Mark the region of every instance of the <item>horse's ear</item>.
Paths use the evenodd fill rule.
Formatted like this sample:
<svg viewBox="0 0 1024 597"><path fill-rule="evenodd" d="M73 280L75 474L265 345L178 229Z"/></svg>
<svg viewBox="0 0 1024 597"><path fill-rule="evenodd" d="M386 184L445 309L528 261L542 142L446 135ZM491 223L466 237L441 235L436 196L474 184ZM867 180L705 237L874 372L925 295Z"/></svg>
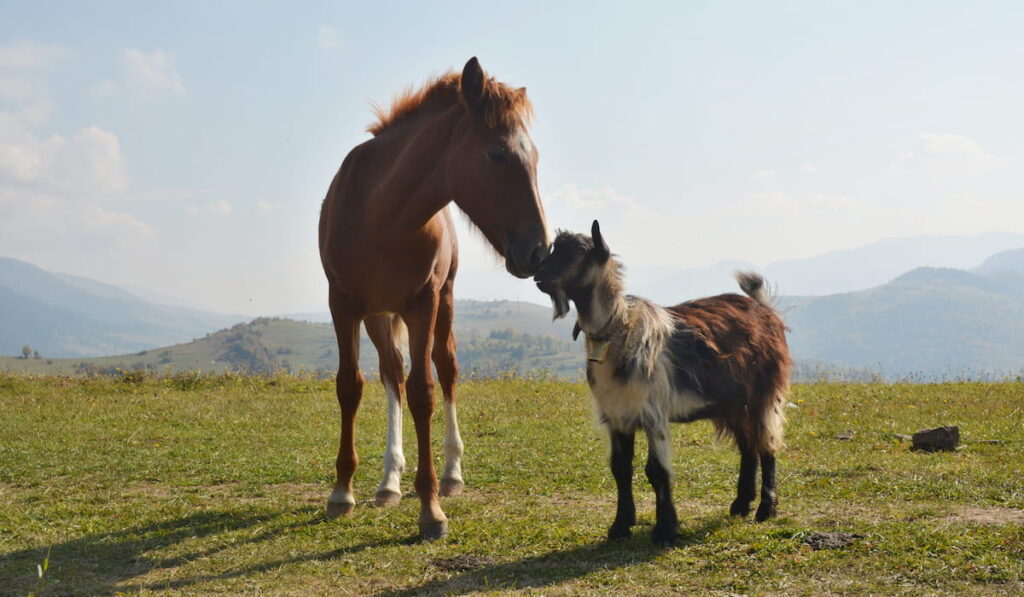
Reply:
<svg viewBox="0 0 1024 597"><path fill-rule="evenodd" d="M460 88L460 93L463 101L466 106L479 111L482 105L484 82L484 73L476 57L472 57L465 65L462 74Z"/></svg>
<svg viewBox="0 0 1024 597"><path fill-rule="evenodd" d="M601 262L607 260L610 256L610 250L601 233L598 220L594 220L592 226L592 237L594 245L594 252Z"/></svg>

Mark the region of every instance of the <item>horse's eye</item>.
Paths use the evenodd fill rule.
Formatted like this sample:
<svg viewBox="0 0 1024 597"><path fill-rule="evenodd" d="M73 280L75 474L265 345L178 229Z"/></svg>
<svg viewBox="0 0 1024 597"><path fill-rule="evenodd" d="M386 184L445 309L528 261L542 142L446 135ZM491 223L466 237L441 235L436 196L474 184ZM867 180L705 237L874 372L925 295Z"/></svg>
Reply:
<svg viewBox="0 0 1024 597"><path fill-rule="evenodd" d="M507 148L502 145L498 145L492 147L487 150L487 158L493 162L500 163L506 162L507 152Z"/></svg>

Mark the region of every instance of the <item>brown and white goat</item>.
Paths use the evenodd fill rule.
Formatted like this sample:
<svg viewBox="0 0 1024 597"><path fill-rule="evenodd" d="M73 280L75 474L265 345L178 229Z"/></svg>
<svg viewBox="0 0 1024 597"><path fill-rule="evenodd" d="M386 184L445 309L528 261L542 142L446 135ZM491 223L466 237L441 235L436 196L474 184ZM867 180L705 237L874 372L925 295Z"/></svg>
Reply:
<svg viewBox="0 0 1024 597"><path fill-rule="evenodd" d="M656 521L652 536L655 544L670 544L677 536L677 517L670 493L669 423L711 419L720 435L733 437L741 455L737 494L729 509L732 515L746 516L756 495L756 477L759 464L762 471L761 499L755 518L760 522L776 514L776 453L783 445L783 407L789 384L790 361L783 322L773 308L761 277L750 272L736 275L740 286L747 295L727 294L694 300L667 308L638 297L622 294L622 265L612 256L594 220L591 237L562 231L555 240L552 252L535 275L538 288L552 297L555 318L565 317L574 302L579 316L572 336L584 332L587 346L587 377L600 419L610 434L612 471L618 488L618 511L607 536L611 539L627 537L636 521L632 481L635 430L642 427L648 436L649 452L645 472L656 494Z"/></svg>

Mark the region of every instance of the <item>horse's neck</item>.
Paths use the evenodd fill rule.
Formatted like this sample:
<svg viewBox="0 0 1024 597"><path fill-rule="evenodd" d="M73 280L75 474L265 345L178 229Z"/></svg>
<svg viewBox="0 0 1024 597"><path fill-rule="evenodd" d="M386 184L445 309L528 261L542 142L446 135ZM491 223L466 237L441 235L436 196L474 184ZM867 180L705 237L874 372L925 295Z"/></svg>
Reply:
<svg viewBox="0 0 1024 597"><path fill-rule="evenodd" d="M389 220L391 226L413 230L421 228L451 201L445 182L445 167L452 130L458 115L453 109L438 109L413 116L375 139L376 149L387 158L387 170L375 192L378 213Z"/></svg>

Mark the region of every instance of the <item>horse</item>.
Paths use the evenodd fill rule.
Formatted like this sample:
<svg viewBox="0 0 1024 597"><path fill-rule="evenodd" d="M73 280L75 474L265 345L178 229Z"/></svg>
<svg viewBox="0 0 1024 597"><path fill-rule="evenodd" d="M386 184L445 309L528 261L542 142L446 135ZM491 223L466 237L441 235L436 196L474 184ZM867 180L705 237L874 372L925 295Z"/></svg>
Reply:
<svg viewBox="0 0 1024 597"><path fill-rule="evenodd" d="M458 247L449 203L454 202L504 261L507 272L519 278L531 277L551 247L537 183L538 152L527 131L533 108L523 88L513 88L486 74L473 56L459 74L451 71L431 79L418 89L410 88L396 97L389 109L375 108L377 119L367 130L373 137L349 151L328 188L319 219L319 250L328 285L328 299L339 350L336 392L342 416L335 485L327 503L328 518L349 514L356 504L351 483L359 461L354 442L356 416L365 379L357 364L361 321L378 353L380 376L387 393L387 434L383 476L375 497L376 506L393 506L401 499L401 477L405 463L402 445L402 395L405 391L417 435L418 459L414 486L420 501L419 528L422 539L431 540L447 535L448 523L438 497L460 494L464 486L461 467L463 448L456 417L457 357L453 329L455 280L458 264ZM444 400L444 471L439 489L431 451L431 419L435 406L431 359L435 365ZM407 381L398 342L407 331L410 363Z"/></svg>

